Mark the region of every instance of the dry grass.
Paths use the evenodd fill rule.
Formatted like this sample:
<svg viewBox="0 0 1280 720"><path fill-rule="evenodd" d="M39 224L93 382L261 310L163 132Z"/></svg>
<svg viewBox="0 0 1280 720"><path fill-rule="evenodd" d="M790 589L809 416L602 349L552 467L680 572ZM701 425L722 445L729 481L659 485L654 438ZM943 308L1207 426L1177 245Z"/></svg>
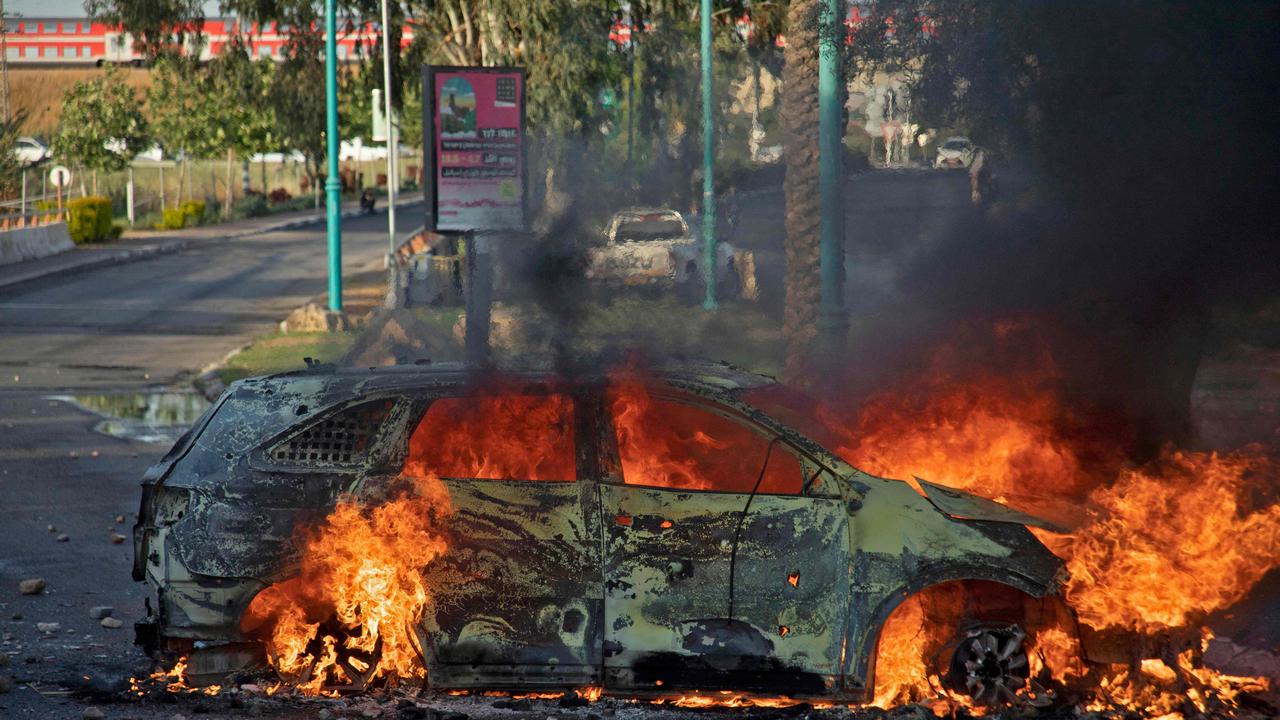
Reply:
<svg viewBox="0 0 1280 720"><path fill-rule="evenodd" d="M28 134L49 137L55 131L60 114L63 95L78 81L86 81L102 75L106 71L102 68L20 68L10 67L8 72L12 105L15 111L25 109L29 114L25 129ZM151 83L149 70L144 68L121 68L120 73L128 85L134 88L140 99Z"/></svg>

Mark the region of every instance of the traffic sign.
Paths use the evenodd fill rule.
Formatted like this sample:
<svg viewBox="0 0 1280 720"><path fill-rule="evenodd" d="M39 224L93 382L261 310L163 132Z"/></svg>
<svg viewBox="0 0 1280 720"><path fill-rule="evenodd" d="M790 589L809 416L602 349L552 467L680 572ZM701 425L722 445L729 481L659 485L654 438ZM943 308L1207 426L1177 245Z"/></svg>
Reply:
<svg viewBox="0 0 1280 720"><path fill-rule="evenodd" d="M49 175L49 180L56 187L61 188L70 184L72 180L72 173L64 166L58 165L51 168Z"/></svg>

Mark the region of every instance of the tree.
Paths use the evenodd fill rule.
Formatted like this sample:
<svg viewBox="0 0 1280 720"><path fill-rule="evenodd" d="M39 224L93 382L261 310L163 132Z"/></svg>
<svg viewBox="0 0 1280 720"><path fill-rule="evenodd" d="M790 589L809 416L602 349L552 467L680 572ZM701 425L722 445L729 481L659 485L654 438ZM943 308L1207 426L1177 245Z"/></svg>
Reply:
<svg viewBox="0 0 1280 720"><path fill-rule="evenodd" d="M20 190L25 167L12 151L6 152L0 151L0 195L10 197ZM9 119L0 119L0 148L14 148L22 133L22 129L27 117L26 110L20 110Z"/></svg>
<svg viewBox="0 0 1280 720"><path fill-rule="evenodd" d="M789 8L783 76L782 111L785 169L785 286L784 331L786 346L784 376L792 383L805 384L816 352L818 307L820 299L820 231L818 69L818 17L820 0L792 0Z"/></svg>
<svg viewBox="0 0 1280 720"><path fill-rule="evenodd" d="M150 57L173 53L176 48L191 40L199 42L204 20L202 0L85 0L84 7L90 16L107 24L124 26L133 36L135 44Z"/></svg>
<svg viewBox="0 0 1280 720"><path fill-rule="evenodd" d="M226 109L210 90L211 80L195 60L176 56L163 56L155 63L152 73L152 84L147 93L147 105L154 136L171 152L181 151L181 177L174 207L182 201L188 173L188 159L192 157L203 159L213 157L228 146L215 130L219 126L215 119Z"/></svg>
<svg viewBox="0 0 1280 720"><path fill-rule="evenodd" d="M245 161L254 154L284 149L271 98L272 79L274 64L270 59L253 60L241 38L235 36L207 66L206 92L213 108L211 129L227 152L226 201L223 208L224 217L229 215L233 197L231 167L233 152ZM264 192L266 190L265 163L263 169Z"/></svg>
<svg viewBox="0 0 1280 720"><path fill-rule="evenodd" d="M146 148L150 141L148 124L140 108L141 104L134 90L125 84L114 69L108 68L106 72L90 81L78 81L64 95L58 128L52 142L54 154L79 167L99 171L114 171L124 169L136 154Z"/></svg>

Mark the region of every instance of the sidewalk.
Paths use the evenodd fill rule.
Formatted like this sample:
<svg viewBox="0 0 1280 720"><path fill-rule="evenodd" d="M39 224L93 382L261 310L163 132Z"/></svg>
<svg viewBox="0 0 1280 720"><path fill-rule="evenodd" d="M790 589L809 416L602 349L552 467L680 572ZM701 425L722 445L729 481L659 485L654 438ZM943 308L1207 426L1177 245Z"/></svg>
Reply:
<svg viewBox="0 0 1280 720"><path fill-rule="evenodd" d="M128 231L124 239L110 244L82 246L68 252L44 258L0 266L0 289L6 289L49 276L70 274L104 266L138 260L158 255L181 251L194 242L226 240L301 227L324 222L326 217L323 208L319 211L307 210L260 218L253 218L224 223L170 231L140 230ZM358 201L343 203L341 217L346 219L357 218L360 214ZM421 197L397 201L395 206L399 209L422 202ZM384 214L385 206L376 212Z"/></svg>

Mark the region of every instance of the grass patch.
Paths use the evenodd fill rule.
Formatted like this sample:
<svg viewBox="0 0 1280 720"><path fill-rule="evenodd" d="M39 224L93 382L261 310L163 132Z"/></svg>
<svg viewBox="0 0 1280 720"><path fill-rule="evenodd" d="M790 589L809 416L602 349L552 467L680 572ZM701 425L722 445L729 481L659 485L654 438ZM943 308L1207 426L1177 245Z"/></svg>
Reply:
<svg viewBox="0 0 1280 720"><path fill-rule="evenodd" d="M351 332L309 332L305 333L277 333L261 337L251 343L248 347L231 357L219 371L222 380L227 384L242 378L304 368L303 357L311 357L323 362L334 362L341 358L355 340L356 334Z"/></svg>

